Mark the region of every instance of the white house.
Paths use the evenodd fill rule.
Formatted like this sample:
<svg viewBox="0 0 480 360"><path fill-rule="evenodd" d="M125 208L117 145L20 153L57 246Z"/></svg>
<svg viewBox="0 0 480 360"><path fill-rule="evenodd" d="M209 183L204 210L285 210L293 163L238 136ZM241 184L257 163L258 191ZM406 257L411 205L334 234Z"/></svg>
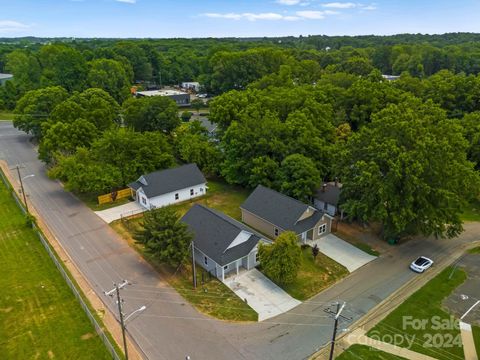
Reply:
<svg viewBox="0 0 480 360"><path fill-rule="evenodd" d="M250 228L222 213L198 204L195 204L183 217L181 221L187 224L194 236L195 261L206 270L223 282L226 276L231 273L238 274L241 269L250 270L259 264L258 257L258 243L261 241L268 243L272 243Z"/></svg>
<svg viewBox="0 0 480 360"><path fill-rule="evenodd" d="M138 180L128 185L132 191L132 195L140 205L150 210L151 209L161 207L195 198L204 195L207 189L205 177L195 164L188 164L178 167L154 172L146 175L142 175Z"/></svg>
<svg viewBox="0 0 480 360"><path fill-rule="evenodd" d="M186 90L192 90L196 92L200 91L200 84L197 82L182 82L180 87Z"/></svg>

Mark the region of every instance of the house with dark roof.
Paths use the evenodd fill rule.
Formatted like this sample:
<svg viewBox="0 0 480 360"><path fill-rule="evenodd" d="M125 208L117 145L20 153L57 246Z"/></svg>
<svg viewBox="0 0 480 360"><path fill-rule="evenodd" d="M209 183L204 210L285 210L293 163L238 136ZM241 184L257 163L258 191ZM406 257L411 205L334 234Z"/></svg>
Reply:
<svg viewBox="0 0 480 360"><path fill-rule="evenodd" d="M341 219L343 219L343 211L339 208L338 203L339 203L342 184L337 181L333 182L324 183L321 187L317 189L313 197L313 203L316 208L327 213L332 216L339 214Z"/></svg>
<svg viewBox="0 0 480 360"><path fill-rule="evenodd" d="M155 208L166 206L195 198L204 195L207 189L205 177L199 169L196 164L187 164L174 168L162 170L141 176L138 180L128 185L132 191L132 195L139 204L149 210Z"/></svg>
<svg viewBox="0 0 480 360"><path fill-rule="evenodd" d="M273 239L279 236L279 234L285 231L292 231L296 233L302 243L313 240L316 240L331 232L332 217L328 214L302 202L263 186L259 185L246 200L241 206L242 217L242 221Z"/></svg>
<svg viewBox="0 0 480 360"><path fill-rule="evenodd" d="M216 210L197 204L196 204L182 217L181 221L187 224L189 228L194 234L194 253L195 261L210 273L218 278L219 280L224 281L227 274L233 273L238 274L242 268L249 270L258 265L258 244L260 241L269 242L249 227Z"/></svg>

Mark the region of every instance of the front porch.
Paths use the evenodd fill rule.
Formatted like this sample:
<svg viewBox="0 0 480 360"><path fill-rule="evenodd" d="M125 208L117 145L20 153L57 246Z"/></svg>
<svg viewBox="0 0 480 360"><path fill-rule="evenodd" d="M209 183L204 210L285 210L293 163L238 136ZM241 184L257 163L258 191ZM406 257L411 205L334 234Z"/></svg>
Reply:
<svg viewBox="0 0 480 360"><path fill-rule="evenodd" d="M223 282L228 278L232 276L237 276L243 272L247 271L253 268L257 265L256 252L253 252L248 255L234 261L222 267L218 265L216 270L217 272L217 277Z"/></svg>

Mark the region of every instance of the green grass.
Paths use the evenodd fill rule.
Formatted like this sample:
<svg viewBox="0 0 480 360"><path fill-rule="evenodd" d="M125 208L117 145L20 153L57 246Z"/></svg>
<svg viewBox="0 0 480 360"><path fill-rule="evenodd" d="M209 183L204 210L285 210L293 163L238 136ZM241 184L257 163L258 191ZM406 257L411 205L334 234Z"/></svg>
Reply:
<svg viewBox="0 0 480 360"><path fill-rule="evenodd" d="M340 356L336 357L337 360L368 360L372 359L379 360L403 360L404 358L380 351L368 346L356 344L354 344L344 351Z"/></svg>
<svg viewBox="0 0 480 360"><path fill-rule="evenodd" d="M0 109L0 120L13 120L14 116L14 114L10 112L5 111L1 111Z"/></svg>
<svg viewBox="0 0 480 360"><path fill-rule="evenodd" d="M214 277L208 279L208 274L204 274L204 278L208 280L202 285L202 275L203 269L197 265L197 280L198 286L196 290L193 290L191 268L187 266L176 272L169 267L157 261L144 252L142 247L135 243L132 235L136 230L140 229L141 217L137 217L126 222L116 221L109 225L118 233L134 248L160 273L167 279L168 283L199 311L214 318L231 321L257 321L258 317L257 313L239 298L227 287Z"/></svg>
<svg viewBox="0 0 480 360"><path fill-rule="evenodd" d="M480 359L480 327L476 326L473 326L472 328L475 345L478 356Z"/></svg>
<svg viewBox="0 0 480 360"><path fill-rule="evenodd" d="M343 232L337 231L333 233L338 236L340 238L344 240L366 253L373 256L378 256L381 254L380 253L367 244L363 242L362 242L356 238Z"/></svg>
<svg viewBox="0 0 480 360"><path fill-rule="evenodd" d="M207 184L208 188L206 195L177 205L172 205L172 207L176 209L179 215L182 216L196 203L215 209L228 215L237 220L241 221L241 214L240 205L243 203L250 193L250 191L240 187L229 185L221 181L209 180Z"/></svg>
<svg viewBox="0 0 480 360"><path fill-rule="evenodd" d="M4 185L0 182L0 268L2 272L0 279L0 349L1 359L107 359L111 358L90 322L43 247L34 231L25 225L25 219Z"/></svg>
<svg viewBox="0 0 480 360"><path fill-rule="evenodd" d="M348 270L328 257L321 253L318 254L315 260L314 260L310 246L302 249L302 261L301 266L295 281L289 284L280 286L289 294L296 299L303 301L310 298L331 285L348 274Z"/></svg>
<svg viewBox="0 0 480 360"><path fill-rule="evenodd" d="M480 221L480 199L471 202L464 211L462 215L461 214L461 219L464 221L469 221L476 222Z"/></svg>
<svg viewBox="0 0 480 360"><path fill-rule="evenodd" d="M111 208L128 203L132 199L130 198L124 198L116 200L115 202L107 203L99 205L98 203L98 199L97 195L85 193L75 193L76 198L77 197L86 205L92 210L94 211L98 211L105 210Z"/></svg>
<svg viewBox="0 0 480 360"><path fill-rule="evenodd" d="M415 343L412 345L411 350L428 355L440 360L463 359L463 346L441 346L440 342L446 343L450 337L458 340L461 332L455 328L441 330L432 328L432 324L431 320L433 316L437 316L443 320L451 319L450 314L441 307L442 300L450 295L454 290L466 280L466 273L461 269L457 269L450 280L449 277L452 271L451 266L443 271L404 302L371 330L367 335L376 337L379 336L381 340L386 340L386 338L381 338L387 334L392 335L398 334L401 335L415 336ZM409 316L414 319L425 320L429 320L424 329L415 329L410 325L404 326L404 316ZM437 336L440 346L427 348L422 345L428 342L430 336ZM403 344L397 343L400 346L406 346L405 341Z"/></svg>
<svg viewBox="0 0 480 360"><path fill-rule="evenodd" d="M469 254L480 254L480 246L478 247L476 247L469 250L468 251Z"/></svg>

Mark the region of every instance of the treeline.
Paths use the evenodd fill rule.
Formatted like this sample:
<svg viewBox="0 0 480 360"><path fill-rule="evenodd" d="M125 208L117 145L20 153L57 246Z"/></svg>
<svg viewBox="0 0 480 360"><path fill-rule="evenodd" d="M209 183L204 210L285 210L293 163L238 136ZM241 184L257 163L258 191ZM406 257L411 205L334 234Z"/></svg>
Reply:
<svg viewBox="0 0 480 360"><path fill-rule="evenodd" d="M358 75L366 76L375 68L383 73L399 75L404 72L416 77L427 77L444 69L457 73L476 74L480 73L480 43L478 34L459 33L457 34L338 37L319 36L251 39L175 39L127 40L101 39L53 40L38 42L34 39L20 39L15 42L0 43L0 72L12 72L16 78L0 90L1 108L13 109L17 100L27 91L49 86L61 86L71 93L93 87L103 88L121 104L128 96L130 86L135 83L160 86L178 84L184 81L198 81L203 84L205 92L216 94L235 89L245 89L247 84L273 72L277 72L281 65L304 68L310 65L309 71L343 71Z"/></svg>

